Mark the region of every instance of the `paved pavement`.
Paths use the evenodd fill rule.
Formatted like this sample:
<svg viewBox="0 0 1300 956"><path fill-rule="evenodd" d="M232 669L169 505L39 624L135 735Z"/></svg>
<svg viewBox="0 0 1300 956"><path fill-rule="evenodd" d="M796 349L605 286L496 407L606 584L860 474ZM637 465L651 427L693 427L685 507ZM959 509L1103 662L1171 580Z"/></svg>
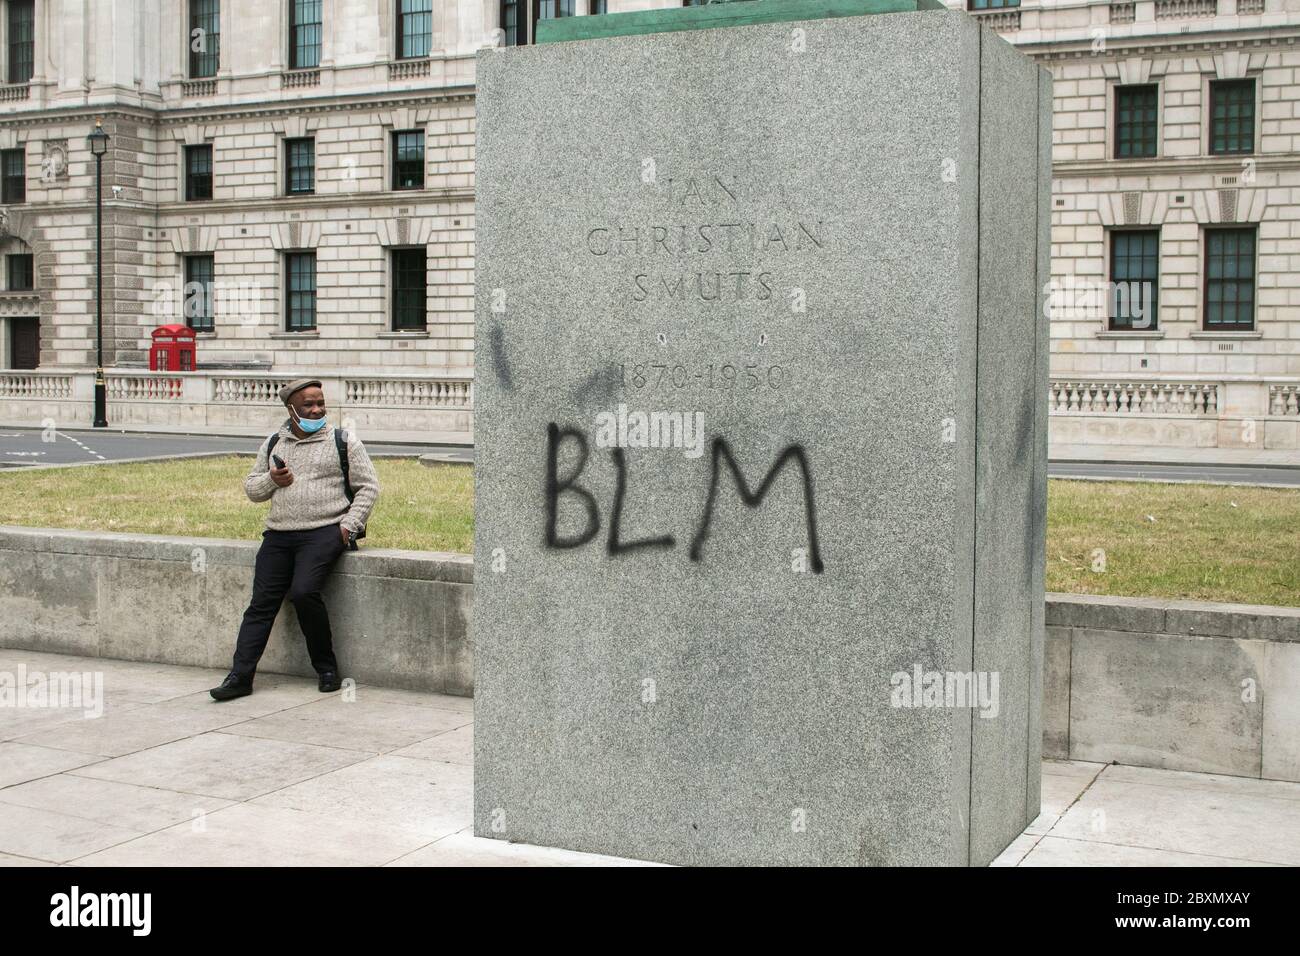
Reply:
<svg viewBox="0 0 1300 956"><path fill-rule="evenodd" d="M271 865L435 866L446 865L574 866L639 864L634 861L476 838L472 834L472 702L467 699L360 685L350 701L341 694L320 695L312 681L263 673L252 696L218 705L205 692L225 675L212 670L0 649L0 672L97 672L103 675L104 716L86 720L79 709L0 707L0 865L158 866ZM994 863L1006 866L1107 865L1300 865L1300 784L1079 762L1044 761L1041 816Z"/></svg>
<svg viewBox="0 0 1300 956"><path fill-rule="evenodd" d="M80 463L162 456L226 452L254 454L265 436L254 437L160 434L98 430L45 431L33 428L0 427L0 467ZM472 449L412 444L374 443L367 441L365 446L373 454L423 454L435 451L463 460L472 460Z"/></svg>

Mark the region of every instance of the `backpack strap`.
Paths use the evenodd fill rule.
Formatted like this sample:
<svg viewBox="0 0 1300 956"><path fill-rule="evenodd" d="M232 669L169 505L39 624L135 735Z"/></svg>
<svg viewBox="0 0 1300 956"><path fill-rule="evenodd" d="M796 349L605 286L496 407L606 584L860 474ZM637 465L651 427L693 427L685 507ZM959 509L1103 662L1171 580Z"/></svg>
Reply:
<svg viewBox="0 0 1300 956"><path fill-rule="evenodd" d="M350 483L350 465L347 445L348 435L345 429L338 428L334 429L334 437L344 484L345 495L350 503L354 500L355 493Z"/></svg>
<svg viewBox="0 0 1300 956"><path fill-rule="evenodd" d="M269 438L266 451L269 463L272 453L281 436L278 431L272 434Z"/></svg>

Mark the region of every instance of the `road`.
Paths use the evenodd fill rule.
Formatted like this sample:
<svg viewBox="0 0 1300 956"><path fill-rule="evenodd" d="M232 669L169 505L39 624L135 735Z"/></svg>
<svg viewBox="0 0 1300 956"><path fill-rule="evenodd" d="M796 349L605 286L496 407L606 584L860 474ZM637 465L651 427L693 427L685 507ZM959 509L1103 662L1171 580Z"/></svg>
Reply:
<svg viewBox="0 0 1300 956"><path fill-rule="evenodd" d="M41 428L0 428L0 467L102 461L209 452L254 453L262 438L155 434L129 432L80 430L53 432L53 441L44 440ZM1066 477L1174 481L1203 481L1300 487L1300 468L1286 468L1212 464L1196 465L1051 462L1049 476ZM463 461L474 461L474 449L464 447L385 443L367 444L367 448L374 454L412 454L439 453Z"/></svg>
<svg viewBox="0 0 1300 956"><path fill-rule="evenodd" d="M213 452L254 454L264 437L223 437L219 436L152 434L106 430L75 430L46 433L36 428L0 427L0 467L76 463ZM472 460L473 448L379 443L365 445L372 454L420 454L436 452L450 455L460 460Z"/></svg>
<svg viewBox="0 0 1300 956"><path fill-rule="evenodd" d="M1050 462L1048 471L1050 477L1060 477L1125 480L1205 482L1294 487L1300 486L1300 468L1265 467L1221 464L1187 465L1121 463L1082 463Z"/></svg>

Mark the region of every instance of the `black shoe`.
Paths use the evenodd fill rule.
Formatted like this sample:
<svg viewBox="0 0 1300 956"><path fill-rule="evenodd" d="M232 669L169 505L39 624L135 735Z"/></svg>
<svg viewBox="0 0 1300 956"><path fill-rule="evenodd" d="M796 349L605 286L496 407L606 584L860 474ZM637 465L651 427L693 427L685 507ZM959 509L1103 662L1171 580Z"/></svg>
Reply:
<svg viewBox="0 0 1300 956"><path fill-rule="evenodd" d="M241 678L232 671L223 681L219 687L210 690L210 694L214 700L223 701L249 695L253 692L252 680L248 678Z"/></svg>
<svg viewBox="0 0 1300 956"><path fill-rule="evenodd" d="M318 686L320 692L331 692L339 690L341 686L341 682L337 672L331 671L327 671L320 674Z"/></svg>

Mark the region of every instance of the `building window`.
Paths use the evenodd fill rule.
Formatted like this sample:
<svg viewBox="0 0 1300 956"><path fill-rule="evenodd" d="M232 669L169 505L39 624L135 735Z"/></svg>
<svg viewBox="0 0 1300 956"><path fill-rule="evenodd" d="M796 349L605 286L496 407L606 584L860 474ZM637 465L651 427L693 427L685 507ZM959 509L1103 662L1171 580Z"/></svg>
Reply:
<svg viewBox="0 0 1300 956"><path fill-rule="evenodd" d="M1255 79L1242 80L1214 81L1210 84L1211 113L1210 154L1233 154L1252 153L1255 118Z"/></svg>
<svg viewBox="0 0 1300 956"><path fill-rule="evenodd" d="M1122 159L1144 157L1155 157L1157 153L1157 140L1158 88L1156 84L1115 86L1115 158Z"/></svg>
<svg viewBox="0 0 1300 956"><path fill-rule="evenodd" d="M220 0L190 0L189 69L191 78L207 78L216 76L219 63L220 26Z"/></svg>
<svg viewBox="0 0 1300 956"><path fill-rule="evenodd" d="M0 151L0 202L7 204L24 203L26 199L25 192L25 147Z"/></svg>
<svg viewBox="0 0 1300 956"><path fill-rule="evenodd" d="M285 188L287 194L309 194L314 192L314 138L298 138L285 140Z"/></svg>
<svg viewBox="0 0 1300 956"><path fill-rule="evenodd" d="M214 332L213 292L214 272L214 257L210 255L190 255L185 258L184 317L187 325L196 332Z"/></svg>
<svg viewBox="0 0 1300 956"><path fill-rule="evenodd" d="M397 35L397 58L416 58L427 57L431 51L432 0L398 0Z"/></svg>
<svg viewBox="0 0 1300 956"><path fill-rule="evenodd" d="M1204 324L1205 330L1226 330L1249 331L1254 329L1255 284L1255 249L1256 241L1254 228L1208 229L1205 236L1206 259L1205 264Z"/></svg>
<svg viewBox="0 0 1300 956"><path fill-rule="evenodd" d="M34 74L34 0L9 0L7 24L8 48L8 82L16 84L28 83Z"/></svg>
<svg viewBox="0 0 1300 956"><path fill-rule="evenodd" d="M321 0L291 0L290 23L290 69L314 68L319 66L320 59L322 22L321 9Z"/></svg>
<svg viewBox="0 0 1300 956"><path fill-rule="evenodd" d="M1116 231L1111 234L1110 293L1108 307L1110 330L1155 330L1158 325L1159 265L1159 230L1127 231Z"/></svg>
<svg viewBox="0 0 1300 956"><path fill-rule="evenodd" d="M1020 5L1020 0L969 0L967 9L977 11L1007 8L1018 8Z"/></svg>
<svg viewBox="0 0 1300 956"><path fill-rule="evenodd" d="M392 327L394 331L424 331L426 327L426 274L427 256L425 248L396 249L392 251Z"/></svg>
<svg viewBox="0 0 1300 956"><path fill-rule="evenodd" d="M535 42L537 30L536 26L538 19L550 19L575 16L575 0L501 0L500 21L504 34L504 46L525 45ZM605 0L591 0L591 12L605 13Z"/></svg>
<svg viewBox="0 0 1300 956"><path fill-rule="evenodd" d="M190 201L213 199L212 148L211 144L185 146L185 200Z"/></svg>
<svg viewBox="0 0 1300 956"><path fill-rule="evenodd" d="M393 164L393 190L424 189L424 131L398 131L392 134Z"/></svg>
<svg viewBox="0 0 1300 956"><path fill-rule="evenodd" d="M574 16L575 0L532 0L532 41L536 42L537 29L536 24L539 19L551 19Z"/></svg>
<svg viewBox="0 0 1300 956"><path fill-rule="evenodd" d="M528 43L526 23L526 0L502 0L500 15L500 21L504 36L503 41L504 45L509 46L524 45Z"/></svg>
<svg viewBox="0 0 1300 956"><path fill-rule="evenodd" d="M535 6L537 13L537 19L550 19L574 16L575 5L574 0L537 0Z"/></svg>
<svg viewBox="0 0 1300 956"><path fill-rule="evenodd" d="M7 290L12 291L34 291L34 258L32 254L9 254L7 258Z"/></svg>
<svg viewBox="0 0 1300 956"><path fill-rule="evenodd" d="M589 0L589 15L602 15L607 13L607 0Z"/></svg>
<svg viewBox="0 0 1300 956"><path fill-rule="evenodd" d="M287 280L286 285L286 327L288 331L308 331L316 329L316 256L314 252L289 253L286 257Z"/></svg>

